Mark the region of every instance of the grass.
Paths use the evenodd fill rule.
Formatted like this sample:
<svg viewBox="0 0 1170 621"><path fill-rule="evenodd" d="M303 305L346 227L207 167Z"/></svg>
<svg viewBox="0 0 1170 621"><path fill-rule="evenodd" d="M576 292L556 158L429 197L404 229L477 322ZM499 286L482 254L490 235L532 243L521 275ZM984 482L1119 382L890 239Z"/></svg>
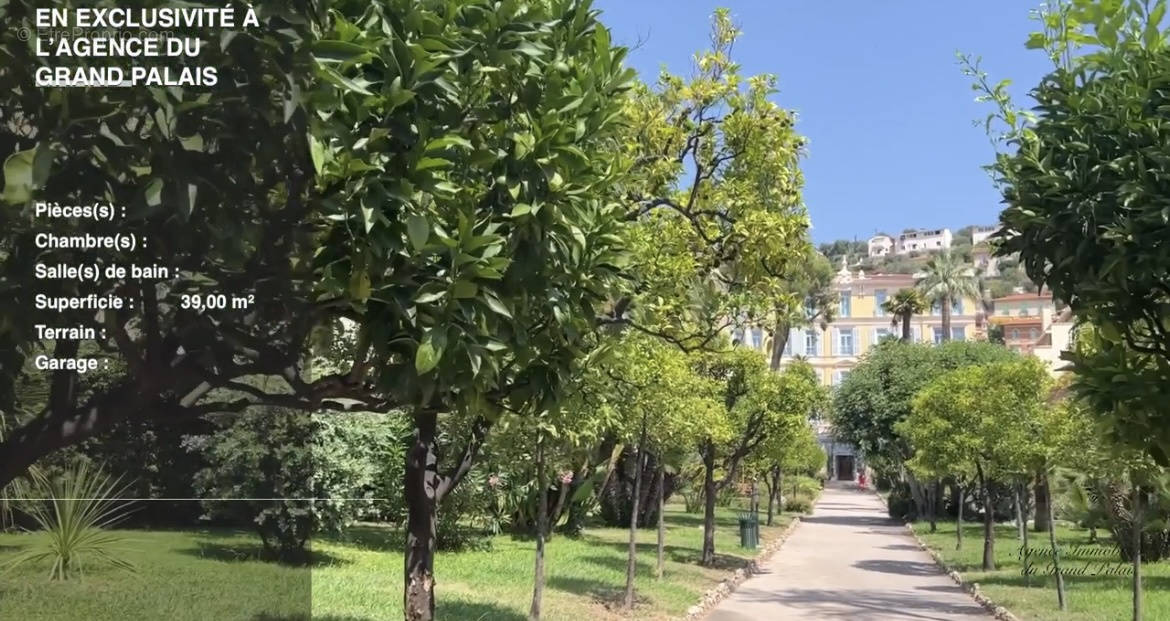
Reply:
<svg viewBox="0 0 1170 621"><path fill-rule="evenodd" d="M311 618L323 621L370 621L401 618L403 559L400 532L367 524L349 530L342 540L317 540L313 545L314 564L307 568L288 567L261 560L258 538L249 532L224 530L117 531L127 539L121 556L136 566L134 574L104 566L88 568L83 581L49 582L46 566L19 567L0 577L0 619L118 621L156 620L295 621ZM664 619L681 615L705 592L758 552L740 548L735 509L718 509L716 537L717 564L711 568L697 566L702 540L701 515L683 513L681 505L667 505L666 576L660 582L653 577L656 558L654 529L642 529L638 534L637 619ZM499 535L485 549L440 553L436 560L438 619L512 621L526 618L531 595L534 541ZM617 607L623 592L628 532L624 528L589 528L577 539L555 536L547 546L544 618L551 620L622 619ZM17 554L42 534L0 534L0 563ZM761 526L761 545L777 536L793 517L784 513L773 527Z"/></svg>
<svg viewBox="0 0 1170 621"><path fill-rule="evenodd" d="M964 542L962 551L955 551L955 522L938 522L938 533L930 534L927 522L914 523L915 532L963 576L965 581L977 582L989 597L1021 618L1037 621L1123 621L1131 618L1131 577L1128 573L1128 563L1122 563L1114 550L1107 531L1098 531L1099 544L1089 544L1088 530L1058 523L1056 532L1067 589L1069 609L1062 614L1057 607L1055 580L1050 574L1049 557L1032 558L1035 575L1025 576L1022 570L1021 547L1014 524L1003 524L996 527L996 572L981 571L983 536L981 525L972 522L963 525ZM1170 562L1143 565L1144 610L1146 619L1170 619ZM1029 547L1033 554L1049 548L1047 533L1029 532Z"/></svg>

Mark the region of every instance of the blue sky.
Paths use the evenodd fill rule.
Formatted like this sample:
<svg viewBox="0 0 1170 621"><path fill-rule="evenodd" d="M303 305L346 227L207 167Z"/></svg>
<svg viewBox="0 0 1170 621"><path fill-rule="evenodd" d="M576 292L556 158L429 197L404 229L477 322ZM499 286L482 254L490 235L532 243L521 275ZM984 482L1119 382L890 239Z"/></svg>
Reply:
<svg viewBox="0 0 1170 621"><path fill-rule="evenodd" d="M730 8L743 33L733 52L745 74L772 73L779 77L778 104L798 112L798 128L811 141L803 168L806 178L805 199L813 219L815 242L870 237L877 229L895 233L910 227L961 227L968 224L995 224L1000 207L998 195L981 167L993 158L993 150L981 127L972 127L972 120L986 116L989 104L977 104L968 78L962 75L954 57L955 50L978 54L992 79L1010 78L1019 104L1050 67L1044 53L1025 49L1022 43L1036 27L1028 13L1040 0L987 0L956 2L917 0L823 2L816 0L595 0L617 44L641 46L631 52L629 61L645 79L654 79L663 63L673 72L690 75L694 52L707 47L710 14L718 5Z"/></svg>

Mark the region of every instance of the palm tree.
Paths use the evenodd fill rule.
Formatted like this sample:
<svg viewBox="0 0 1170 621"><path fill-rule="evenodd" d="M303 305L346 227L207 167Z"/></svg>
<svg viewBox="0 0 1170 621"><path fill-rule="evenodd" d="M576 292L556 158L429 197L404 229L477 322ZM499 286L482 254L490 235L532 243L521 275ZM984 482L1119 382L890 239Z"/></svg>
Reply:
<svg viewBox="0 0 1170 621"><path fill-rule="evenodd" d="M918 281L918 287L926 299L940 304L942 321L942 341L951 340L951 313L953 300L979 297L980 293L978 279L973 268L965 263L961 257L947 249L934 256L925 266L925 275Z"/></svg>
<svg viewBox="0 0 1170 621"><path fill-rule="evenodd" d="M911 341L911 320L913 316L925 312L927 308L926 301L918 290L911 288L905 288L898 291L893 297L886 300L882 305L883 310L892 317L891 324L895 326L901 325L902 333L902 340L907 342Z"/></svg>

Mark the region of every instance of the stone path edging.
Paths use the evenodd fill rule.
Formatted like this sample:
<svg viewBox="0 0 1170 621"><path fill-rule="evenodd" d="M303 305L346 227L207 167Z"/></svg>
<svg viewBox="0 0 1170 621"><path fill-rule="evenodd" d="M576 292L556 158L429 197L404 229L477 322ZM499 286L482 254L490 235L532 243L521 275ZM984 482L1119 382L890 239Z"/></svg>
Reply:
<svg viewBox="0 0 1170 621"><path fill-rule="evenodd" d="M690 607L683 618L687 621L696 621L703 618L711 610L731 594L744 582L752 576L760 572L762 565L781 548L783 544L801 523L801 516L796 516L783 532L764 547L759 554L748 562L746 567L737 569L732 576L723 580L717 585L706 592L701 598L699 603Z"/></svg>
<svg viewBox="0 0 1170 621"><path fill-rule="evenodd" d="M1002 606L997 604L981 590L978 583L964 581L961 574L946 562L943 557L921 539L910 523L906 523L905 527L910 535L922 549L930 555L939 567L943 569L952 580L978 603L986 609L997 619L1001 621L1020 621L1020 619ZM874 492L888 508L888 500L874 490Z"/></svg>

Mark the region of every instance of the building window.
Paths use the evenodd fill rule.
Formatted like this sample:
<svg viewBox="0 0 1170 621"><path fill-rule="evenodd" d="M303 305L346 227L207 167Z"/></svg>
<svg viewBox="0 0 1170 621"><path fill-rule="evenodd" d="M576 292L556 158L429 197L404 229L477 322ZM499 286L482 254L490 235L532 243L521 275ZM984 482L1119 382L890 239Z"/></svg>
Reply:
<svg viewBox="0 0 1170 621"><path fill-rule="evenodd" d="M849 371L845 370L838 370L833 372L831 383L832 383L832 386L838 386L849 376Z"/></svg>
<svg viewBox="0 0 1170 621"><path fill-rule="evenodd" d="M1033 327L1029 329L1029 339L1036 340L1039 336L1039 332L1038 328Z"/></svg>
<svg viewBox="0 0 1170 621"><path fill-rule="evenodd" d="M762 333L762 329L757 327L751 330L751 347L755 349L760 348L763 342Z"/></svg>
<svg viewBox="0 0 1170 621"><path fill-rule="evenodd" d="M963 301L960 297L952 302L952 315L962 315L964 309L963 305Z"/></svg>
<svg viewBox="0 0 1170 621"><path fill-rule="evenodd" d="M964 341L966 336L966 332L964 327L952 327L952 334L951 338L955 341Z"/></svg>
<svg viewBox="0 0 1170 621"><path fill-rule="evenodd" d="M943 329L940 327L933 327L933 343L937 345L943 341Z"/></svg>
<svg viewBox="0 0 1170 621"><path fill-rule="evenodd" d="M744 330L736 328L733 333L733 343L740 344L744 343Z"/></svg>
<svg viewBox="0 0 1170 621"><path fill-rule="evenodd" d="M875 316L881 317L886 315L883 305L887 299L887 291L883 289L875 290L874 296L875 298Z"/></svg>
<svg viewBox="0 0 1170 621"><path fill-rule="evenodd" d="M804 346L805 356L811 357L815 357L819 356L818 340L818 336L815 330L811 329L805 334L805 341Z"/></svg>
<svg viewBox="0 0 1170 621"><path fill-rule="evenodd" d="M840 296L839 317L851 317L851 291L845 290L840 292Z"/></svg>
<svg viewBox="0 0 1170 621"><path fill-rule="evenodd" d="M793 355L794 345L794 340L799 336L800 332L796 330L790 330L788 337L786 341L784 350L782 355L791 357Z"/></svg>
<svg viewBox="0 0 1170 621"><path fill-rule="evenodd" d="M838 349L839 355L846 356L850 356L854 355L854 337L852 328L840 328L838 334Z"/></svg>
<svg viewBox="0 0 1170 621"><path fill-rule="evenodd" d="M812 298L810 297L805 299L804 307L806 319L811 320L816 314L816 307Z"/></svg>
<svg viewBox="0 0 1170 621"><path fill-rule="evenodd" d="M875 345L881 342L885 339L894 336L894 334L890 328L875 328L873 334L873 344Z"/></svg>

